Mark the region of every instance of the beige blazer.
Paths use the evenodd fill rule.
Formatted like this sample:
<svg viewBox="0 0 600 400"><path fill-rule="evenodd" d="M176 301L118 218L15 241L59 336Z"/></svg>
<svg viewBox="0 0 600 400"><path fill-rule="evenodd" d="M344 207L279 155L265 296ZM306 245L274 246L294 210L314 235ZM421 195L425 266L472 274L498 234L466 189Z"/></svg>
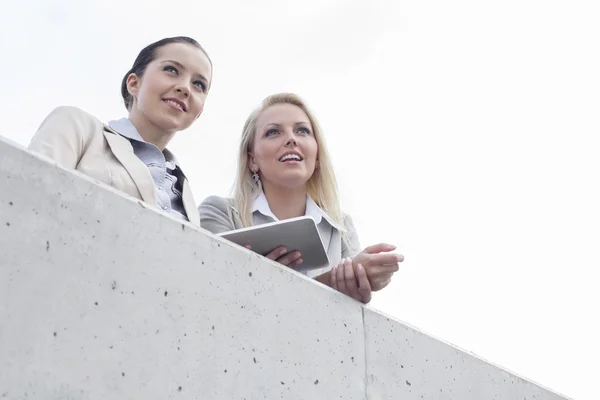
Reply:
<svg viewBox="0 0 600 400"><path fill-rule="evenodd" d="M64 106L56 109L45 119L29 145L29 149L51 158L62 167L79 171L95 179L111 186L129 195L141 200L158 209L154 182L147 166L135 155L130 141L93 116L77 108ZM182 201L190 223L200 226L199 215L187 179L183 181Z"/></svg>
<svg viewBox="0 0 600 400"><path fill-rule="evenodd" d="M238 212L235 208L233 199L214 196L210 196L203 201L199 207L202 228L206 229L214 234L243 228ZM351 258L360 252L360 245L357 233L353 223L352 218L348 215L344 215L344 227L347 237L346 241L342 240L342 232L338 229L332 226L328 249L326 249L331 265L326 268L310 271L306 275L313 277L325 272L329 270L334 265L339 263L341 259L347 257ZM254 224L256 224L256 218L254 218ZM320 223L328 223L323 221Z"/></svg>

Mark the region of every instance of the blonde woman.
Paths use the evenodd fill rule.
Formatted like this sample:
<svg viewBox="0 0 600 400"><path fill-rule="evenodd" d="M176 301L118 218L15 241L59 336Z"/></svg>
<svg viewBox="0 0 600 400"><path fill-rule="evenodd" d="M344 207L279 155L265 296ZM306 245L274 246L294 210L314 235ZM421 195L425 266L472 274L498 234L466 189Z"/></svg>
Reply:
<svg viewBox="0 0 600 400"><path fill-rule="evenodd" d="M322 133L317 121L302 99L293 94L283 93L269 96L263 101L261 106L250 115L245 124L239 149L238 168L233 198L210 197L203 201L199 208L202 227L215 233L306 215L314 218L322 240L333 266L306 273L311 277L362 302L370 301L371 293L387 286L403 257L392 252L395 246L382 243L371 246L361 251L357 235L351 218L340 211L336 179ZM265 256L282 264L293 268L302 264L302 254L280 246Z"/></svg>

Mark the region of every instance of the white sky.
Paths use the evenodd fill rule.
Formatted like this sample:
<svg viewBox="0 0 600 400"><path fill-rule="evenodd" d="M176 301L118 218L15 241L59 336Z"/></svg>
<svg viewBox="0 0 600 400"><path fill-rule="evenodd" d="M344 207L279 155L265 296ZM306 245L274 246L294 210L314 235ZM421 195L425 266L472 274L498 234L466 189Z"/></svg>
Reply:
<svg viewBox="0 0 600 400"><path fill-rule="evenodd" d="M142 47L165 36L188 35L203 43L215 65L213 86L203 116L191 129L177 135L170 148L176 153L193 186L197 202L211 194L227 195L233 179L237 144L245 117L264 97L275 92L292 91L304 97L322 123L340 181L344 209L354 216L363 246L381 241L396 243L407 258L392 284L375 296L372 306L544 385L578 399L596 399L600 340L598 272L600 265L600 209L598 138L600 119L600 11L597 1L506 0L501 2L408 0L402 1L351 1L327 0L275 1L73 1L36 0L3 4L0 11L1 97L2 123L0 134L25 146L45 116L58 105L75 105L105 120L126 116L120 96L120 81Z"/></svg>

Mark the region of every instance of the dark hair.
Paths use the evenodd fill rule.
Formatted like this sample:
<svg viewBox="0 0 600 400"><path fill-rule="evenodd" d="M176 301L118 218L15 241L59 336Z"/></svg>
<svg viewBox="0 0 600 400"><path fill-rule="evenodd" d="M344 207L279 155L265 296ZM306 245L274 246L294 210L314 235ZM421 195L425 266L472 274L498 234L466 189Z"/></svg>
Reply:
<svg viewBox="0 0 600 400"><path fill-rule="evenodd" d="M143 75L147 66L156 58L157 49L168 44L175 43L187 43L201 50L205 54L209 61L212 70L212 62L206 52L198 42L190 37L182 36L176 36L178 37L165 38L151 44L141 50L132 67L125 75L122 81L121 88L121 93L126 107L129 111L133 103L133 98L128 91L127 84L127 79L131 73L135 73L139 78Z"/></svg>

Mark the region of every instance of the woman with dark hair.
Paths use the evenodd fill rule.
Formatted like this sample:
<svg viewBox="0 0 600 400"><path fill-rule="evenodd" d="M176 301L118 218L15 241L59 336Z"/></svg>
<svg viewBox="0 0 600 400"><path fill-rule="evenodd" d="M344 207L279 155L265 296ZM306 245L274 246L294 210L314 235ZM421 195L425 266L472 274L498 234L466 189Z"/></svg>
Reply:
<svg viewBox="0 0 600 400"><path fill-rule="evenodd" d="M129 116L106 124L81 110L73 107L58 107L46 118L32 140L29 148L52 159L65 168L74 169L161 209L173 216L199 225L199 215L187 179L173 154L166 148L176 132L186 129L201 115L212 80L212 62L202 47L193 39L186 37L164 38L149 45L140 52L131 69L123 78L121 91Z"/></svg>

